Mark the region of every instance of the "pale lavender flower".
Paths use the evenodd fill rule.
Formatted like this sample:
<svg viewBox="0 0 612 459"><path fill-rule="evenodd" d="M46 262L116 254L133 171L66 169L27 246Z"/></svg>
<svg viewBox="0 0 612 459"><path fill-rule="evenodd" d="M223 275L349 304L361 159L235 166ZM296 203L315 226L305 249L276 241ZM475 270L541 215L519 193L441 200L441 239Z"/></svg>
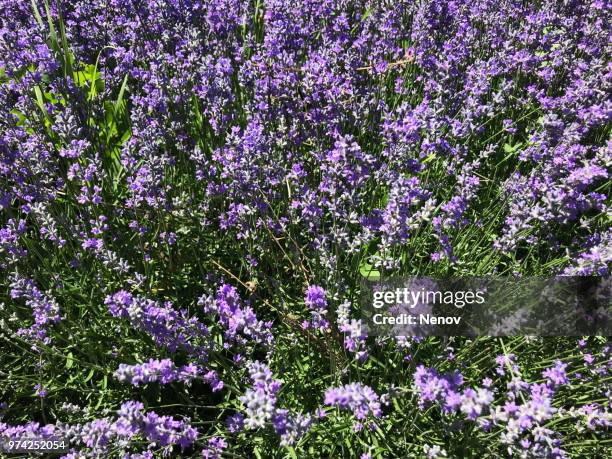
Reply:
<svg viewBox="0 0 612 459"><path fill-rule="evenodd" d="M337 406L342 409L351 410L355 418L361 420L369 416L379 417L382 413L379 397L371 387L358 383L352 383L340 387L327 389L324 400L325 405Z"/></svg>
<svg viewBox="0 0 612 459"><path fill-rule="evenodd" d="M134 365L120 364L114 375L119 381L126 382L136 386L153 382L158 382L162 384L167 384L174 381L180 381L189 384L199 375L200 371L197 366L192 364L178 367L169 359L156 360L151 358L148 362L142 364Z"/></svg>

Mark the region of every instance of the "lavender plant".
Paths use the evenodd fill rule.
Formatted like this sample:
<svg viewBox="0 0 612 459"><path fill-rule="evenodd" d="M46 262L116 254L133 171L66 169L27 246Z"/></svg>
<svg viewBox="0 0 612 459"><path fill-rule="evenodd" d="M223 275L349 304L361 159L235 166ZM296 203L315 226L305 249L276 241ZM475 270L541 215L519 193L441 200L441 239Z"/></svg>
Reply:
<svg viewBox="0 0 612 459"><path fill-rule="evenodd" d="M606 337L562 338L368 337L359 316L360 280L371 275L609 276L612 259L610 196L612 77L610 60L612 3L605 0L536 1L206 0L0 0L0 440L28 435L69 440L67 458L240 457L457 457L580 458L609 456L612 401L612 349Z"/></svg>

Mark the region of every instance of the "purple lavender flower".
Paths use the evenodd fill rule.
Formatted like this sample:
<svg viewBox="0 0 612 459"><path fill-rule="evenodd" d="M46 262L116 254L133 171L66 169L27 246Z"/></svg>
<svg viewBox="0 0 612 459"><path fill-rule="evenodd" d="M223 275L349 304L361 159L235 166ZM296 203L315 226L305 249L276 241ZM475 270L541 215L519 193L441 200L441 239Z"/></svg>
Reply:
<svg viewBox="0 0 612 459"><path fill-rule="evenodd" d="M146 363L135 365L120 364L114 375L119 381L125 381L136 386L153 382L158 382L162 384L167 384L174 381L180 381L189 384L201 373L198 367L192 364L178 367L169 359L165 359L159 360L151 359Z"/></svg>
<svg viewBox="0 0 612 459"><path fill-rule="evenodd" d="M350 319L350 302L346 301L338 305L337 314L337 321L338 329L345 334L344 339L344 345L347 350L356 354L360 362L367 360L368 354L366 349L364 349L367 335L360 319Z"/></svg>
<svg viewBox="0 0 612 459"><path fill-rule="evenodd" d="M134 401L127 401L121 405L115 416L96 419L86 423L69 425L61 423L42 426L37 423L31 423L21 426L10 426L6 424L0 423L0 436L12 438L28 434L49 439L60 436L69 440L70 444L76 448L72 451L88 454L85 448L93 449L96 454L106 453L115 448L120 451L130 447L131 443L139 438L148 442L150 447L163 447L167 453L172 451L172 447L176 445L183 449L193 444L198 434L197 430L190 426L187 422L167 416L160 416L151 411L145 413L143 403Z"/></svg>
<svg viewBox="0 0 612 459"><path fill-rule="evenodd" d="M172 352L182 348L192 357L203 364L207 362L209 349L208 338L209 333L208 328L195 317L189 317L186 311L177 311L173 309L171 303L167 302L160 306L154 301L141 297L136 297L122 290L106 298L105 303L113 316L129 319L135 327L149 334L157 344L165 346Z"/></svg>
<svg viewBox="0 0 612 459"><path fill-rule="evenodd" d="M42 398L46 397L48 392L47 391L43 386L43 385L39 383L34 386L36 396Z"/></svg>
<svg viewBox="0 0 612 459"><path fill-rule="evenodd" d="M329 323L325 316L327 313L327 303L325 290L321 287L317 285L309 285L306 291L304 302L310 311L312 316L310 324L312 327L324 330L329 327Z"/></svg>
<svg viewBox="0 0 612 459"><path fill-rule="evenodd" d="M245 406L246 417L235 415L228 420L230 429L235 432L242 429L243 424L246 429L254 429L263 428L270 422L281 439L281 444L286 446L295 444L309 429L314 419L309 415L303 415L299 413L292 413L288 410L277 407L277 394L281 387L281 382L273 378L271 370L265 365L257 361L249 364L249 373L253 388L248 389L239 399Z"/></svg>
<svg viewBox="0 0 612 459"><path fill-rule="evenodd" d="M10 292L11 299L24 299L26 304L32 311L34 318L34 324L28 328L20 328L17 333L31 340L35 341L39 340L46 344L50 344L51 340L47 335L47 327L60 321L59 306L53 298L43 293L35 284L33 280L25 278L16 274L11 277Z"/></svg>
<svg viewBox="0 0 612 459"><path fill-rule="evenodd" d="M231 433L236 433L242 431L244 428L244 415L241 413L237 413L229 417L228 417L226 421L228 430Z"/></svg>
<svg viewBox="0 0 612 459"><path fill-rule="evenodd" d="M313 422L313 419L310 415L294 414L285 409L277 409L272 418L272 424L276 433L280 436L280 446L287 446L295 444L310 428Z"/></svg>
<svg viewBox="0 0 612 459"><path fill-rule="evenodd" d="M508 354L506 355L498 355L495 360L498 365L496 371L498 375L504 376L509 367L514 372L518 371L518 367L516 364L516 356L513 354Z"/></svg>
<svg viewBox="0 0 612 459"><path fill-rule="evenodd" d="M331 388L326 391L324 402L325 405L335 405L343 409L351 410L356 419L361 420L369 416L379 417L382 413L379 397L370 387L359 383L352 383L336 388Z"/></svg>
<svg viewBox="0 0 612 459"><path fill-rule="evenodd" d="M494 399L493 394L490 390L483 388L476 390L469 388L462 393L460 410L465 413L468 419L474 421L486 411L487 411Z"/></svg>
<svg viewBox="0 0 612 459"><path fill-rule="evenodd" d="M276 410L276 395L281 386L280 381L273 379L271 370L266 366L256 361L249 366L249 373L253 386L240 399L246 408L246 418L244 422L246 428L253 429L265 427L266 422L270 422Z"/></svg>
<svg viewBox="0 0 612 459"><path fill-rule="evenodd" d="M217 437L213 437L208 440L208 446L202 450L202 455L204 459L221 459L223 451L227 448L227 444L223 438Z"/></svg>
<svg viewBox="0 0 612 459"><path fill-rule="evenodd" d="M550 384L554 386L564 385L569 382L566 372L567 364L560 361L556 359L554 367L548 368L542 372L542 376L547 379Z"/></svg>
<svg viewBox="0 0 612 459"><path fill-rule="evenodd" d="M198 304L204 307L205 312L218 314L220 323L226 330L225 337L231 341L241 342L237 333L242 333L253 340L257 343L261 343L267 346L271 345L273 341L273 337L269 329L271 323L266 323L257 319L254 310L249 306L242 306L240 297L235 287L226 284L220 287L214 299L204 296L199 299Z"/></svg>
<svg viewBox="0 0 612 459"><path fill-rule="evenodd" d="M460 387L463 383L463 376L458 372L453 372L445 375L441 375L434 369L419 365L414 374L414 385L420 396L419 405L422 408L433 402L440 402L444 410L448 412L458 409L461 405L463 400L460 392Z"/></svg>

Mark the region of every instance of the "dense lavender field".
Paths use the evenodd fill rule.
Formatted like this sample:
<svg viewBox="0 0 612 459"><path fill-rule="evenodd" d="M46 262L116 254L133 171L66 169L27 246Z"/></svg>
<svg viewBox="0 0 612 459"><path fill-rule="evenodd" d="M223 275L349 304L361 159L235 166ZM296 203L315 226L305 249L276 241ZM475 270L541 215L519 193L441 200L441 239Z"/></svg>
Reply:
<svg viewBox="0 0 612 459"><path fill-rule="evenodd" d="M263 0L0 0L0 440L31 436L66 439L68 450L53 457L142 459L155 457L220 458L612 458L612 346L607 337L367 337L360 316L360 282L367 276L608 276L612 261L611 168L611 1Z"/></svg>

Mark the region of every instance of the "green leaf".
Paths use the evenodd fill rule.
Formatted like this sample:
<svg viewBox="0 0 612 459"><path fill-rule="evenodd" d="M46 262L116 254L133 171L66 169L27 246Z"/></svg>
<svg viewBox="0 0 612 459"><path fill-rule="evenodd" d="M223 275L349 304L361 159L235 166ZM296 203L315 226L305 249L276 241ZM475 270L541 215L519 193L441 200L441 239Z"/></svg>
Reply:
<svg viewBox="0 0 612 459"><path fill-rule="evenodd" d="M47 0L44 0L44 4L45 12L49 29L51 45L51 48L55 51L59 53L61 52L54 24L52 19L49 5Z"/></svg>
<svg viewBox="0 0 612 459"><path fill-rule="evenodd" d="M96 58L95 64L87 66L87 68L91 68L91 80L90 89L88 97L90 101L95 97L96 93L102 91L104 87L104 83L101 77L101 74L98 70L98 68L100 57L103 51L108 48L115 49L114 46L107 45L102 48L99 52Z"/></svg>
<svg viewBox="0 0 612 459"><path fill-rule="evenodd" d="M504 157L496 166L498 166L505 162L513 156L514 156L517 151L523 146L523 142L520 142L514 145L513 145L506 143L503 147L504 151L506 154Z"/></svg>
<svg viewBox="0 0 612 459"><path fill-rule="evenodd" d="M83 382L86 383L91 380L94 374L94 370L92 367L89 372L87 376L84 380Z"/></svg>
<svg viewBox="0 0 612 459"><path fill-rule="evenodd" d="M359 267L359 271L361 275L362 276L367 279L378 279L382 276L381 275L380 271L374 269L373 265L369 264L366 260L362 261Z"/></svg>
<svg viewBox="0 0 612 459"><path fill-rule="evenodd" d="M127 88L128 74L126 74L123 80L117 99L114 106L114 115L116 119L116 117L119 110L123 105L123 100L126 89Z"/></svg>
<svg viewBox="0 0 612 459"><path fill-rule="evenodd" d="M44 23L41 16L37 6L35 0L31 0L32 8L33 8L34 16L39 26L44 27Z"/></svg>
<svg viewBox="0 0 612 459"><path fill-rule="evenodd" d="M512 145L507 143L503 146L505 154L506 153L513 153L520 149L523 144L524 143L520 142L514 145Z"/></svg>
<svg viewBox="0 0 612 459"><path fill-rule="evenodd" d="M106 375L105 374L102 380L101 380L99 384L101 388L102 391L106 390L108 382L108 376Z"/></svg>
<svg viewBox="0 0 612 459"><path fill-rule="evenodd" d="M66 362L65 367L66 369L70 369L73 365L74 361L73 354L72 352L69 352L66 357Z"/></svg>
<svg viewBox="0 0 612 459"><path fill-rule="evenodd" d="M39 108L45 120L45 125L50 127L51 123L50 116L45 106L44 98L45 98L41 89L37 84L34 88L35 96L36 100L36 104Z"/></svg>
<svg viewBox="0 0 612 459"><path fill-rule="evenodd" d="M24 126L25 124L26 119L27 119L23 113L18 110L14 109L10 111L11 114L16 116L18 118L17 125L20 126Z"/></svg>
<svg viewBox="0 0 612 459"><path fill-rule="evenodd" d="M65 73L68 76L73 76L73 69L72 65L74 58L69 50L65 29L65 27L61 13L61 8L59 0L56 0L56 5L57 5L60 34L62 42L63 55L64 59Z"/></svg>
<svg viewBox="0 0 612 459"><path fill-rule="evenodd" d="M431 162L435 160L436 159L436 155L432 153L431 152L422 162L422 164L426 164Z"/></svg>
<svg viewBox="0 0 612 459"><path fill-rule="evenodd" d="M104 90L104 84L101 73L98 71L97 66L98 62L95 64L90 64L86 66L84 70L74 72L75 82L77 86L82 87L89 86L89 100L92 100L96 93Z"/></svg>
<svg viewBox="0 0 612 459"><path fill-rule="evenodd" d="M97 410L102 403L103 400L106 394L106 391L103 391L100 396L94 408L94 410Z"/></svg>

